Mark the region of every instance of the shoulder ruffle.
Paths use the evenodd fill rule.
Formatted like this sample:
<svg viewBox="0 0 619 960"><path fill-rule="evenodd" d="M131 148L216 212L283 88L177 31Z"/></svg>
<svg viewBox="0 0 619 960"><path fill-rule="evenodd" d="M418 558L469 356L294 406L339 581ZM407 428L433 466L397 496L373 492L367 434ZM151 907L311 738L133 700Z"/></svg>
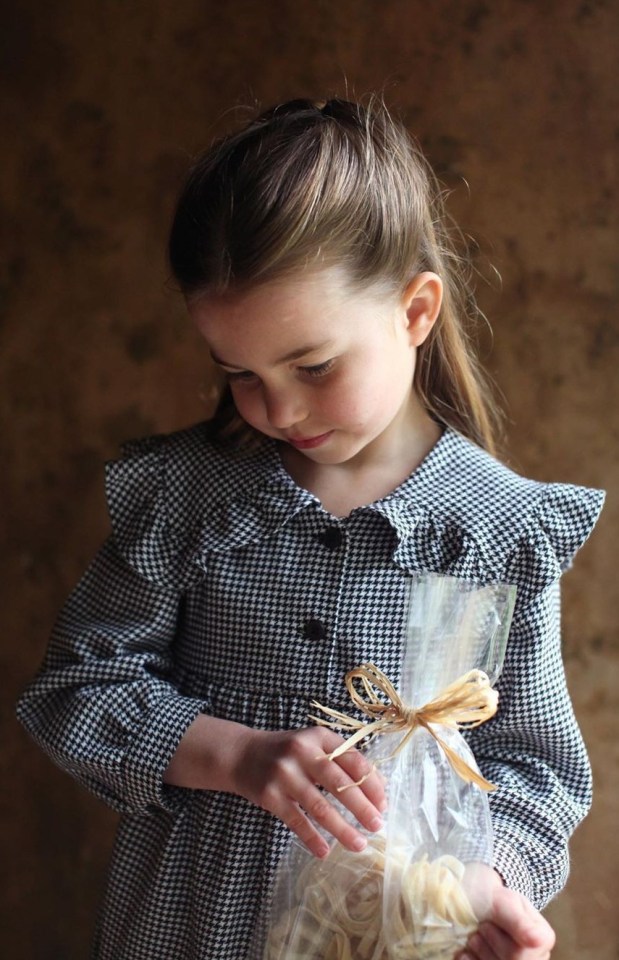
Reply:
<svg viewBox="0 0 619 960"><path fill-rule="evenodd" d="M160 436L124 444L121 459L106 463L105 474L106 493L114 540L117 548L128 564L148 580L163 586L169 585L181 576L182 557L177 525L170 522L166 494L166 462L165 439Z"/></svg>
<svg viewBox="0 0 619 960"><path fill-rule="evenodd" d="M574 556L590 536L604 504L604 491L567 484L547 484L541 486L541 495L537 505L528 518L521 535L506 560L505 575L510 582L514 582L531 597L557 580L572 564Z"/></svg>
<svg viewBox="0 0 619 960"><path fill-rule="evenodd" d="M459 519L447 516L441 511L436 511L428 506L409 507L404 500L399 503L394 497L378 508L394 528L398 537L398 544L393 555L393 562L408 574L436 573L455 577L473 582L486 582L490 580L491 561L481 542Z"/></svg>
<svg viewBox="0 0 619 960"><path fill-rule="evenodd" d="M210 552L223 552L265 539L314 498L287 482L270 448L240 457L228 455L207 441L203 423L185 431L131 442L123 447L122 458L106 463L106 493L115 544L127 563L146 579L161 586L184 591L204 576Z"/></svg>
<svg viewBox="0 0 619 960"><path fill-rule="evenodd" d="M396 531L398 542L394 555L395 562L409 574L432 572L485 583L503 583L516 585L519 601L525 601L559 578L592 531L604 501L603 491L566 484L547 484L523 478L456 433L447 431L416 473L397 492L376 506Z"/></svg>

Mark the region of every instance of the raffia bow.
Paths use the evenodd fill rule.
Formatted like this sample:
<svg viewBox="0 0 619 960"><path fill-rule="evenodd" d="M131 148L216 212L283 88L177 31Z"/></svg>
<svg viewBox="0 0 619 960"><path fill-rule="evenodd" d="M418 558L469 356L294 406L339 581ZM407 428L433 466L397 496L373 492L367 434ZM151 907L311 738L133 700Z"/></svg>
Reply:
<svg viewBox="0 0 619 960"><path fill-rule="evenodd" d="M455 771L464 781L473 783L489 793L497 788L477 772L438 736L432 725L439 725L452 729L469 729L477 726L489 719L497 712L499 694L492 688L487 674L480 670L471 670L446 687L438 696L419 709L406 706L388 677L374 664L366 663L348 672L345 683L354 706L371 718L369 722L363 722L313 701L311 705L333 719L327 720L314 716L309 717L320 725L335 729L349 729L357 731L329 755L328 760L334 760L368 736L404 731L403 737L386 760L390 760L400 752L418 727L426 729L439 745ZM365 697L355 688L355 681L360 681ZM377 695L377 689L386 699L387 703ZM355 784L362 784L369 774Z"/></svg>

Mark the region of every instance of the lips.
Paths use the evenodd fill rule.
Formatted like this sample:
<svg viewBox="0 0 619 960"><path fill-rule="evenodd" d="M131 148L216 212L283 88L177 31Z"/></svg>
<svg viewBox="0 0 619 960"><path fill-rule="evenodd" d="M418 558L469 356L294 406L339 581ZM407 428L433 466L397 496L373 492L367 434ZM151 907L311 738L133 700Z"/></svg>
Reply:
<svg viewBox="0 0 619 960"><path fill-rule="evenodd" d="M287 440L291 445L300 450L307 449L311 449L319 446L328 440L333 431L329 431L327 432L310 438L288 437Z"/></svg>

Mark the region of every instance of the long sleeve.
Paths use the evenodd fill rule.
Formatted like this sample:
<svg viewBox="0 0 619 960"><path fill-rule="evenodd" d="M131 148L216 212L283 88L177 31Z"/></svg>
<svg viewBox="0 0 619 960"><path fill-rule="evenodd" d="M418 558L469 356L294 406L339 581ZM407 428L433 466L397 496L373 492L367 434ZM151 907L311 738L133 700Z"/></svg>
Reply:
<svg viewBox="0 0 619 960"><path fill-rule="evenodd" d="M495 866L509 886L522 892L540 909L564 886L569 870L568 842L572 832L588 811L591 801L591 776L589 762L567 689L561 653L559 583L555 582L516 610L512 626L505 665L499 684L499 712L493 720L470 733L467 737L482 771L499 789L489 797L495 834Z"/></svg>
<svg viewBox="0 0 619 960"><path fill-rule="evenodd" d="M182 595L175 590L151 583L129 566L119 553L113 540L108 540L69 599L56 624L42 670L20 698L17 717L45 751L60 766L114 808L127 813L156 806L175 812L181 805L185 791L163 785L163 773L185 730L207 704L181 695L170 680L172 648L182 608Z"/></svg>

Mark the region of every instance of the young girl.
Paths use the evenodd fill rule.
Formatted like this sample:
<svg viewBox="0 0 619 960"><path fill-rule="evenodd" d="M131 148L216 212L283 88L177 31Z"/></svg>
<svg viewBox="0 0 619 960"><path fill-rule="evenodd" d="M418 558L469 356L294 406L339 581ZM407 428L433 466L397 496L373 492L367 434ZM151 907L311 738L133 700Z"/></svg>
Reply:
<svg viewBox="0 0 619 960"><path fill-rule="evenodd" d="M113 532L59 617L43 670L19 702L20 719L55 761L122 814L94 951L99 960L244 960L264 919L275 868L292 830L318 858L328 854L324 831L354 851L367 843L363 831L344 821L329 798L369 771L362 753L352 750L331 764L323 759L342 739L333 731L308 724L312 699L346 711L345 672L373 660L397 684L410 576L429 571L484 583L515 583L517 602L502 678L499 715L467 736L484 775L500 787L490 798L496 841L492 909L462 955L479 960L542 960L553 948L553 932L538 912L567 879L567 839L588 808L591 782L587 759L567 694L560 654L558 579L593 527L603 499L599 491L524 480L492 458L494 411L463 327L473 303L452 247L433 177L405 131L381 106L295 100L270 111L215 145L194 165L178 203L170 240L170 262L191 314L227 384L212 422L133 444L106 472ZM386 807L383 778L374 770L364 783L338 795L365 832L379 830Z"/></svg>

